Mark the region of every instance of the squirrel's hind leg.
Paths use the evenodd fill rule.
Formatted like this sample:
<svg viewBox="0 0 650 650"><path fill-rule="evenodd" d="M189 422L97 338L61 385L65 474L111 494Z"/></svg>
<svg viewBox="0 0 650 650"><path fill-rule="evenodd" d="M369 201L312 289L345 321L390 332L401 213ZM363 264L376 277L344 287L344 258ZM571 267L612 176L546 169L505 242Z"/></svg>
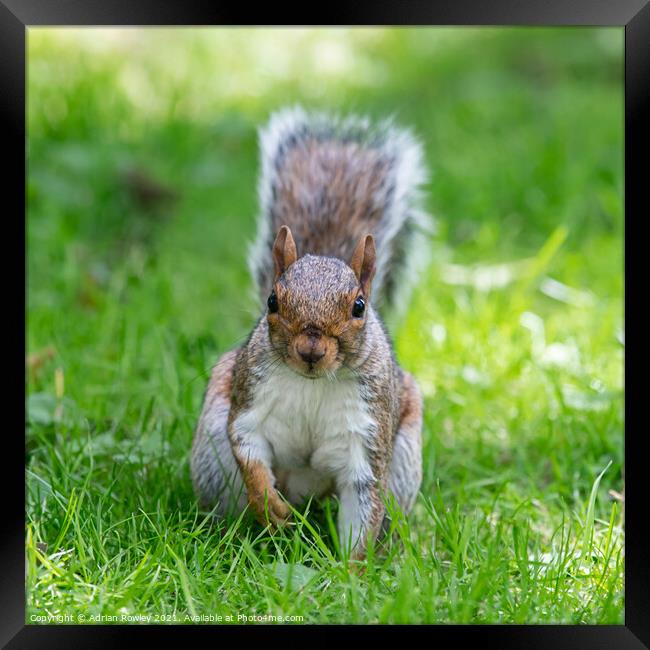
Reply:
<svg viewBox="0 0 650 650"><path fill-rule="evenodd" d="M418 386L410 374L403 372L403 382L402 386L400 423L394 441L392 458L389 471L388 488L402 511L406 515L410 512L414 504L421 485L422 477L422 399ZM390 524L389 516L385 516L382 528L383 532L388 532Z"/></svg>
<svg viewBox="0 0 650 650"><path fill-rule="evenodd" d="M233 350L223 355L213 369L211 377L204 399L203 407L197 428L193 444L190 463L193 486L201 507L207 509L213 509L218 516L238 516L247 505L247 495L238 465L233 454L227 431L227 424L230 407L230 395L232 383L232 376L237 350Z"/></svg>

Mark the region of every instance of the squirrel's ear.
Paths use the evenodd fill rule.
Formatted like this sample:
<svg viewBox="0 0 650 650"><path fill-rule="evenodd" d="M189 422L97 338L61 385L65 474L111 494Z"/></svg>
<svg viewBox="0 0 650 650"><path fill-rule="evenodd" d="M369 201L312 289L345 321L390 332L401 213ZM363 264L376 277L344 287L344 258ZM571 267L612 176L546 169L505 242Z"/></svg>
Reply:
<svg viewBox="0 0 650 650"><path fill-rule="evenodd" d="M283 225L280 229L273 245L273 256L275 264L276 279L292 264L297 260L297 249L291 231L288 226Z"/></svg>
<svg viewBox="0 0 650 650"><path fill-rule="evenodd" d="M374 237L369 233L361 238L355 249L350 262L350 266L359 280L364 296L368 297L370 293L370 285L375 273L376 267L376 253Z"/></svg>

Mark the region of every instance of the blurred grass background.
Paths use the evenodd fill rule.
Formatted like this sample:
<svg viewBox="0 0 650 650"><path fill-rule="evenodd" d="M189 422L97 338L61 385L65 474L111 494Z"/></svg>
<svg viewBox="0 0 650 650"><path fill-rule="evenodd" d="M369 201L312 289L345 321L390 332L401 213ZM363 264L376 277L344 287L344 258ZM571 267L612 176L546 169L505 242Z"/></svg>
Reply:
<svg viewBox="0 0 650 650"><path fill-rule="evenodd" d="M623 610L623 413L622 409L623 327L623 30L618 28L98 29L28 29L28 245L27 312L28 611L211 611L218 607L303 612L309 621L395 621L622 622ZM275 109L290 103L380 117L390 114L422 137L431 173L426 206L438 219L430 267L424 272L405 319L392 326L399 361L416 375L425 395L425 483L407 534L414 546L394 559L364 585L332 573L321 557L301 556L293 563L317 568L323 581L289 599L281 597L291 587L247 555L257 590L231 587L218 596L207 588L227 576L236 546L218 560L205 555L215 539L199 521L189 482L188 453L209 370L219 354L244 340L258 314L247 274L246 251L255 226L257 170L256 128ZM267 553L268 539L250 538L258 557ZM288 541L268 560L274 566L292 544ZM336 607L342 593L356 604ZM592 560L585 565L587 537Z"/></svg>

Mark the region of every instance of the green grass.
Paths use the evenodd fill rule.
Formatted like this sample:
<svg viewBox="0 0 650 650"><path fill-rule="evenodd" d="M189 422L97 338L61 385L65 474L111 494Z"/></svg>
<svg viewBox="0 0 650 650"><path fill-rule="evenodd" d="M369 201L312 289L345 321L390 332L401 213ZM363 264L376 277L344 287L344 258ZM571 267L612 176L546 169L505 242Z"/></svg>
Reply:
<svg viewBox="0 0 650 650"><path fill-rule="evenodd" d="M48 616L102 617L152 616L151 622L187 622L187 616L288 616L304 622L623 623L623 482L622 29L356 30L349 32L255 31L128 30L127 40L108 40L87 30L29 31L28 337L27 508L27 622L45 622ZM293 102L397 117L421 134L432 173L427 202L439 222L431 257L404 318L392 328L398 358L417 378L425 395L424 482L415 511L396 526L394 544L370 558L362 578L346 572L332 535L336 502L313 503L292 528L271 535L247 519L215 523L194 504L187 457L210 368L220 354L245 339L258 313L246 270L246 246L255 229L257 156L255 128L274 107ZM123 176L127 169L140 169L177 194L177 200L151 205L139 199Z"/></svg>

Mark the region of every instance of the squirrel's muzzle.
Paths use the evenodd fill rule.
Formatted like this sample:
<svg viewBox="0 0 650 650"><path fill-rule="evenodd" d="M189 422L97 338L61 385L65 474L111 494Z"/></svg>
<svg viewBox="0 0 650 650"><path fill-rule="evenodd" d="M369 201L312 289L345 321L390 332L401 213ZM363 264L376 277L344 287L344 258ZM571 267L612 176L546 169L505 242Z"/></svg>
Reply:
<svg viewBox="0 0 650 650"><path fill-rule="evenodd" d="M316 363L325 355L325 351L321 351L314 348L309 349L311 350L306 351L300 350L299 353L301 358L306 362L312 364Z"/></svg>
<svg viewBox="0 0 650 650"><path fill-rule="evenodd" d="M320 335L310 332L309 334L305 334L298 336L295 342L295 347L296 351L302 360L309 364L315 364L323 358L327 351L325 343Z"/></svg>

